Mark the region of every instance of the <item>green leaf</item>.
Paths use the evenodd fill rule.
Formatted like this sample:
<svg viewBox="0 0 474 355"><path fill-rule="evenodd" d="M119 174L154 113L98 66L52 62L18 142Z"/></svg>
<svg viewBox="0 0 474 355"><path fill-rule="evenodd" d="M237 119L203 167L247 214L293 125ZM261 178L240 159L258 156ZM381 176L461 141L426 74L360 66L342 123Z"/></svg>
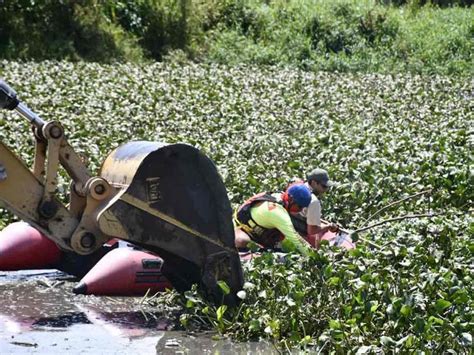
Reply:
<svg viewBox="0 0 474 355"><path fill-rule="evenodd" d="M470 298L466 290L460 289L461 290L457 290L451 297L452 300L457 304L464 304L468 302Z"/></svg>
<svg viewBox="0 0 474 355"><path fill-rule="evenodd" d="M253 176L249 176L248 175L247 180L252 186L258 187L259 185L259 183L257 179L256 180Z"/></svg>
<svg viewBox="0 0 474 355"><path fill-rule="evenodd" d="M470 243L469 245L468 243L468 248L471 254L474 254L474 243ZM471 233L474 234L474 228L473 226L472 231ZM473 225L474 227L474 224Z"/></svg>
<svg viewBox="0 0 474 355"><path fill-rule="evenodd" d="M344 332L340 330L333 330L331 333L332 338L338 341L342 341L344 338Z"/></svg>
<svg viewBox="0 0 474 355"><path fill-rule="evenodd" d="M221 280L220 280L216 282L220 288L224 294L224 295L228 295L230 293L230 289L226 282Z"/></svg>
<svg viewBox="0 0 474 355"><path fill-rule="evenodd" d="M419 334L423 333L425 330L425 323L426 325L425 319L419 316L417 316L414 321L414 328L416 333Z"/></svg>
<svg viewBox="0 0 474 355"><path fill-rule="evenodd" d="M338 330L341 329L341 323L337 320L330 320L329 323L329 327L332 329Z"/></svg>
<svg viewBox="0 0 474 355"><path fill-rule="evenodd" d="M402 346L404 343L408 343L409 339L411 342L412 336L413 335L408 335L396 341L396 345L398 346Z"/></svg>
<svg viewBox="0 0 474 355"><path fill-rule="evenodd" d="M250 248L248 249L254 253L258 251L260 248L260 246L256 243L253 241L251 241L247 243L247 247Z"/></svg>
<svg viewBox="0 0 474 355"><path fill-rule="evenodd" d="M261 327L261 325L259 321L255 319L251 319L249 323L249 330L252 331L256 331L260 329Z"/></svg>
<svg viewBox="0 0 474 355"><path fill-rule="evenodd" d="M292 169L296 169L300 167L300 163L295 161L291 161L288 163L288 167Z"/></svg>
<svg viewBox="0 0 474 355"><path fill-rule="evenodd" d="M400 312L403 316L407 317L410 316L412 310L410 306L406 305L403 305L400 310Z"/></svg>
<svg viewBox="0 0 474 355"><path fill-rule="evenodd" d="M441 319L433 316L431 316L428 318L428 322L432 324L434 324L443 325L444 323L445 322Z"/></svg>
<svg viewBox="0 0 474 355"><path fill-rule="evenodd" d="M219 307L216 312L217 319L220 323L222 321L224 313L225 313L227 309L227 305L223 305Z"/></svg>
<svg viewBox="0 0 474 355"><path fill-rule="evenodd" d="M181 314L179 320L180 320L180 324L184 327L187 327L188 326L189 316L185 314Z"/></svg>
<svg viewBox="0 0 474 355"><path fill-rule="evenodd" d="M352 233L349 235L353 242L355 242L359 241L359 234L357 233L353 233L355 232Z"/></svg>
<svg viewBox="0 0 474 355"><path fill-rule="evenodd" d="M451 302L448 301L444 299L438 299L435 304L435 307L438 313L441 313L449 307L451 306Z"/></svg>

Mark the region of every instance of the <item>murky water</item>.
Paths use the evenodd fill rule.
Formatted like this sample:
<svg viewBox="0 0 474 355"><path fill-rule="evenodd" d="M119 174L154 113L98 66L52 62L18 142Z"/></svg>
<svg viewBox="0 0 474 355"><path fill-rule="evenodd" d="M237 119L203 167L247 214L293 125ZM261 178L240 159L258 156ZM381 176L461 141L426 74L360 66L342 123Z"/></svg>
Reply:
<svg viewBox="0 0 474 355"><path fill-rule="evenodd" d="M74 280L67 275L54 270L36 271L0 272L0 354L106 354L265 354L274 353L272 346L265 343L244 343L236 344L226 340L214 341L209 334L190 335L183 332L169 331L172 326L166 318L139 304L140 298L126 297L101 297L77 295L73 294Z"/></svg>

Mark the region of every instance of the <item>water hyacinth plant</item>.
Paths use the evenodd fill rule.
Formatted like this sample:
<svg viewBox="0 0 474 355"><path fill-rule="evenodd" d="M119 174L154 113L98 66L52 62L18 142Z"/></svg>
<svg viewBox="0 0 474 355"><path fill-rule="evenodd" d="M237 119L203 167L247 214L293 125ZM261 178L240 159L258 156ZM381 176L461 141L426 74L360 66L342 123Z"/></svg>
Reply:
<svg viewBox="0 0 474 355"><path fill-rule="evenodd" d="M352 230L399 216L422 214L437 215L432 218L402 219L374 227L359 236L379 247L360 240L356 251L345 252L325 246L307 259L289 254L281 263L273 253L256 258L245 265L246 285L240 293L242 304L235 309L209 304L195 291L167 298L180 303L181 324L191 329L211 329L239 340L266 338L284 347L309 347L323 351L387 351L468 352L472 345L474 307L472 277L474 223L473 218L473 84L471 78L438 76L364 74L314 73L288 68L160 63L139 65L54 62L30 63L2 61L0 65L0 76L16 88L20 97L46 120L57 119L64 124L70 143L88 159L91 170L95 173L109 151L126 141L145 140L188 143L198 147L214 160L222 176L234 207L256 192L280 190L292 176L304 177L306 172L317 166L325 167L339 184L323 201L323 216ZM0 112L0 138L29 164L33 158L33 141L25 121L11 113ZM0 228L14 218L1 210ZM68 187L61 176L59 190L64 192Z"/></svg>
<svg viewBox="0 0 474 355"><path fill-rule="evenodd" d="M442 250L436 234L427 233L421 242L409 236L394 238L391 246L376 252L362 245L353 251L343 252L326 246L308 258L292 255L286 256L283 262L277 254L268 253L245 264L246 283L239 293L243 303L236 309L224 309L208 304L195 290L186 294L181 319L183 324L190 329L213 328L222 333L244 341L262 338L278 343L280 347L290 349L301 347L313 351L334 350L338 352L351 349L359 353L387 351L406 352L422 350L438 353L444 352L465 353L472 345L472 271L464 267L472 258L472 252L466 248L455 248L456 259L448 258Z"/></svg>

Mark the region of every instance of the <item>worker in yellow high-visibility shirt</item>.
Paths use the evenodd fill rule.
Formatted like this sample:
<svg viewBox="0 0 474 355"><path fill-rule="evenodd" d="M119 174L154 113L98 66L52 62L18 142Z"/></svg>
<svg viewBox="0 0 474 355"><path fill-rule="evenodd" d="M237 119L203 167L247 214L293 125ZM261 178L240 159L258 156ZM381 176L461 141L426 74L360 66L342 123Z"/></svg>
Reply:
<svg viewBox="0 0 474 355"><path fill-rule="evenodd" d="M266 248L277 248L281 247L284 251L296 251L304 255L308 255L311 249L310 245L295 229L291 220L290 213L296 213L308 206L311 201L311 191L303 184L291 186L287 191L278 196L262 193L254 196L248 200L238 208L234 217L236 239L235 240L236 248L245 248L250 241L252 240Z"/></svg>

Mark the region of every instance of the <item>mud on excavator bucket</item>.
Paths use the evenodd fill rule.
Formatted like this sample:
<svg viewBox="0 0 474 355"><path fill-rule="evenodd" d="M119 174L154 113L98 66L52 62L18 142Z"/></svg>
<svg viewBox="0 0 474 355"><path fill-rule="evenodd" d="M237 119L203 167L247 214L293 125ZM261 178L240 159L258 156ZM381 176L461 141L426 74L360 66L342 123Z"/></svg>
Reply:
<svg viewBox="0 0 474 355"><path fill-rule="evenodd" d="M183 291L190 288L193 283L200 283L212 296L221 294L217 281L224 280L232 290L237 291L242 287L242 273L238 253L234 246L234 234L231 216L232 212L225 187L212 161L195 148L185 144L164 144L140 141L124 144L109 155L101 167L100 176L120 191L99 215L99 226L104 233L132 241L136 244L157 253L164 259L163 272L176 289Z"/></svg>

